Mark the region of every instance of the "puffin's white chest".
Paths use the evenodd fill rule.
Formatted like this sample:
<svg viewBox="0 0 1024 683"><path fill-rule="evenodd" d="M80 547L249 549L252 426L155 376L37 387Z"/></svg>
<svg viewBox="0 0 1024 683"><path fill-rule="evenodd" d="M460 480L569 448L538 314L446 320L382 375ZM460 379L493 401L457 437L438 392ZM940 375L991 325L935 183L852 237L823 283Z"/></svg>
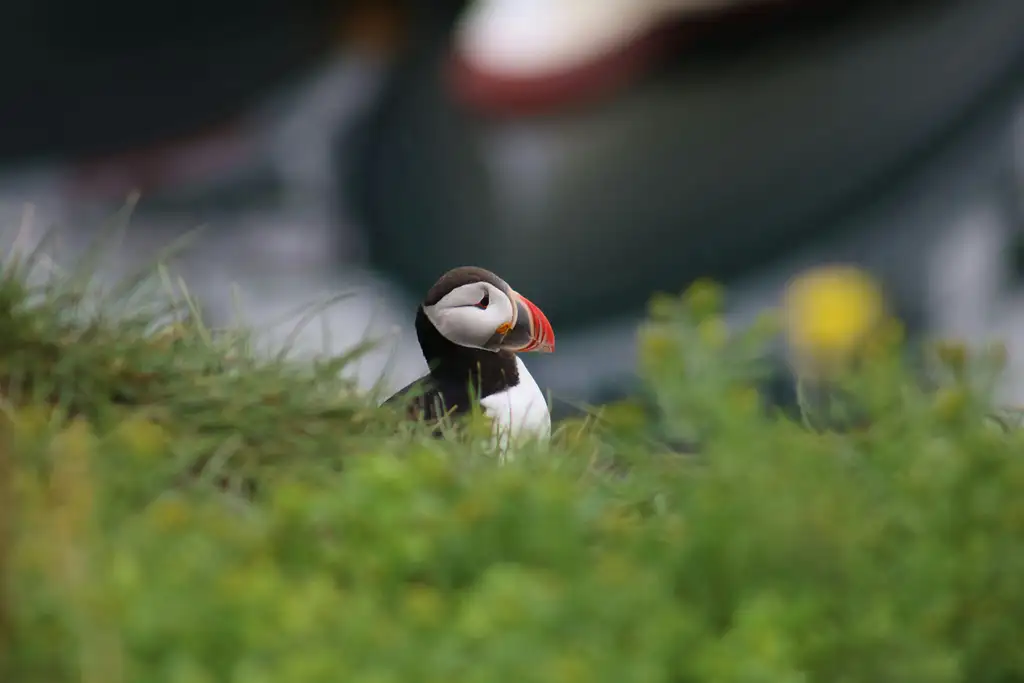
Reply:
<svg viewBox="0 0 1024 683"><path fill-rule="evenodd" d="M514 443L525 437L534 438L546 443L550 437L551 427L550 412L543 393L520 358L516 357L519 380L518 384L508 390L485 397L480 402L484 412L492 421L494 425L496 444L503 451L507 449L510 441Z"/></svg>

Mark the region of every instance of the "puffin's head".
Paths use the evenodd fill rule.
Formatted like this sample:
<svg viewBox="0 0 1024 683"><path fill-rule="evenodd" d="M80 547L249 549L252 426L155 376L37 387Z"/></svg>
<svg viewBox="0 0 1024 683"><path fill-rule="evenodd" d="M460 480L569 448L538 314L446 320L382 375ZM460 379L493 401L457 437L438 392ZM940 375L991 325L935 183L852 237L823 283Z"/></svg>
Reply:
<svg viewBox="0 0 1024 683"><path fill-rule="evenodd" d="M448 272L440 278L430 290L422 305L423 312L440 334L453 343L463 346L491 351L530 352L553 352L555 343L553 330L547 318L539 308L490 271L475 267L459 267Z"/></svg>

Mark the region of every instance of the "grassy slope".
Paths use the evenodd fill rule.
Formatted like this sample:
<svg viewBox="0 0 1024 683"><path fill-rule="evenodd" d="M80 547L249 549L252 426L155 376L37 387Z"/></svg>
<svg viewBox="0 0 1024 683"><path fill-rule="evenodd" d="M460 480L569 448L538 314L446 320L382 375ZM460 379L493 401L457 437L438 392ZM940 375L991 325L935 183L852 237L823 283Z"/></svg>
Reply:
<svg viewBox="0 0 1024 683"><path fill-rule="evenodd" d="M643 374L662 416L656 423L627 405L608 410L600 427L579 420L559 426L552 447L501 466L459 434L440 442L369 404L336 376L339 362L299 365L253 358L243 332L215 334L181 318L178 310L153 308L132 286L89 314L81 278L63 277L40 290L28 288L25 267L8 267L0 283L0 381L5 399L0 432L0 572L0 681L34 682L440 682L900 681L1011 681L1024 679L1019 625L1024 622L1024 466L1021 434L985 426L986 396L958 379L966 360L947 352L951 378L938 394L916 390L893 354L879 353L848 386L871 425L850 434L816 433L760 410L752 387L761 335L728 333L702 297L658 300L644 335ZM699 439L699 456L680 456L661 444L674 439Z"/></svg>

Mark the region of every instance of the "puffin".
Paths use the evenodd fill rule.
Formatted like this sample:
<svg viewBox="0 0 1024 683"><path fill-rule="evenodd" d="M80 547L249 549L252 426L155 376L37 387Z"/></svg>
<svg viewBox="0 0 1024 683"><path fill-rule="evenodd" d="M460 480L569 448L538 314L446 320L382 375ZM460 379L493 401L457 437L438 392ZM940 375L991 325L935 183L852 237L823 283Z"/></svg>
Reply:
<svg viewBox="0 0 1024 683"><path fill-rule="evenodd" d="M547 444L551 430L550 411L544 395L519 355L527 352L550 353L556 348L553 329L545 314L533 303L492 272L481 267L463 266L447 271L430 289L416 311L415 328L418 342L429 369L428 373L399 390L381 404L394 406L408 402L408 418L435 421L445 415L455 417L469 413L476 401L493 424L491 444L503 453L526 436Z"/></svg>

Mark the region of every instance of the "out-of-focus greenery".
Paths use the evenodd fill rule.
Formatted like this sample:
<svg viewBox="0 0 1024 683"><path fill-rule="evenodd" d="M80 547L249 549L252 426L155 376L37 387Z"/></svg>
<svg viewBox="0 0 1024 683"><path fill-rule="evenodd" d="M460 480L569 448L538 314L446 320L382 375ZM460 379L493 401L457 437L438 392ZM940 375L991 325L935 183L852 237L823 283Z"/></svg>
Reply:
<svg viewBox="0 0 1024 683"><path fill-rule="evenodd" d="M911 380L889 336L835 383L867 418L848 433L808 427L765 410L755 388L769 324L732 332L719 317L721 292L709 285L653 301L639 366L658 407L657 421L628 403L558 425L550 449L525 450L503 465L454 430L444 441L357 396L336 374L340 361L300 364L253 358L242 333L214 333L193 322L160 323L162 313L126 297L89 313L74 277L30 289L24 266L12 263L0 281L0 573L0 680L21 683L501 683L811 683L1002 683L1024 679L1024 437L991 421L984 361L952 345L935 354L930 387ZM696 454L679 454L664 444L686 438L700 444Z"/></svg>

